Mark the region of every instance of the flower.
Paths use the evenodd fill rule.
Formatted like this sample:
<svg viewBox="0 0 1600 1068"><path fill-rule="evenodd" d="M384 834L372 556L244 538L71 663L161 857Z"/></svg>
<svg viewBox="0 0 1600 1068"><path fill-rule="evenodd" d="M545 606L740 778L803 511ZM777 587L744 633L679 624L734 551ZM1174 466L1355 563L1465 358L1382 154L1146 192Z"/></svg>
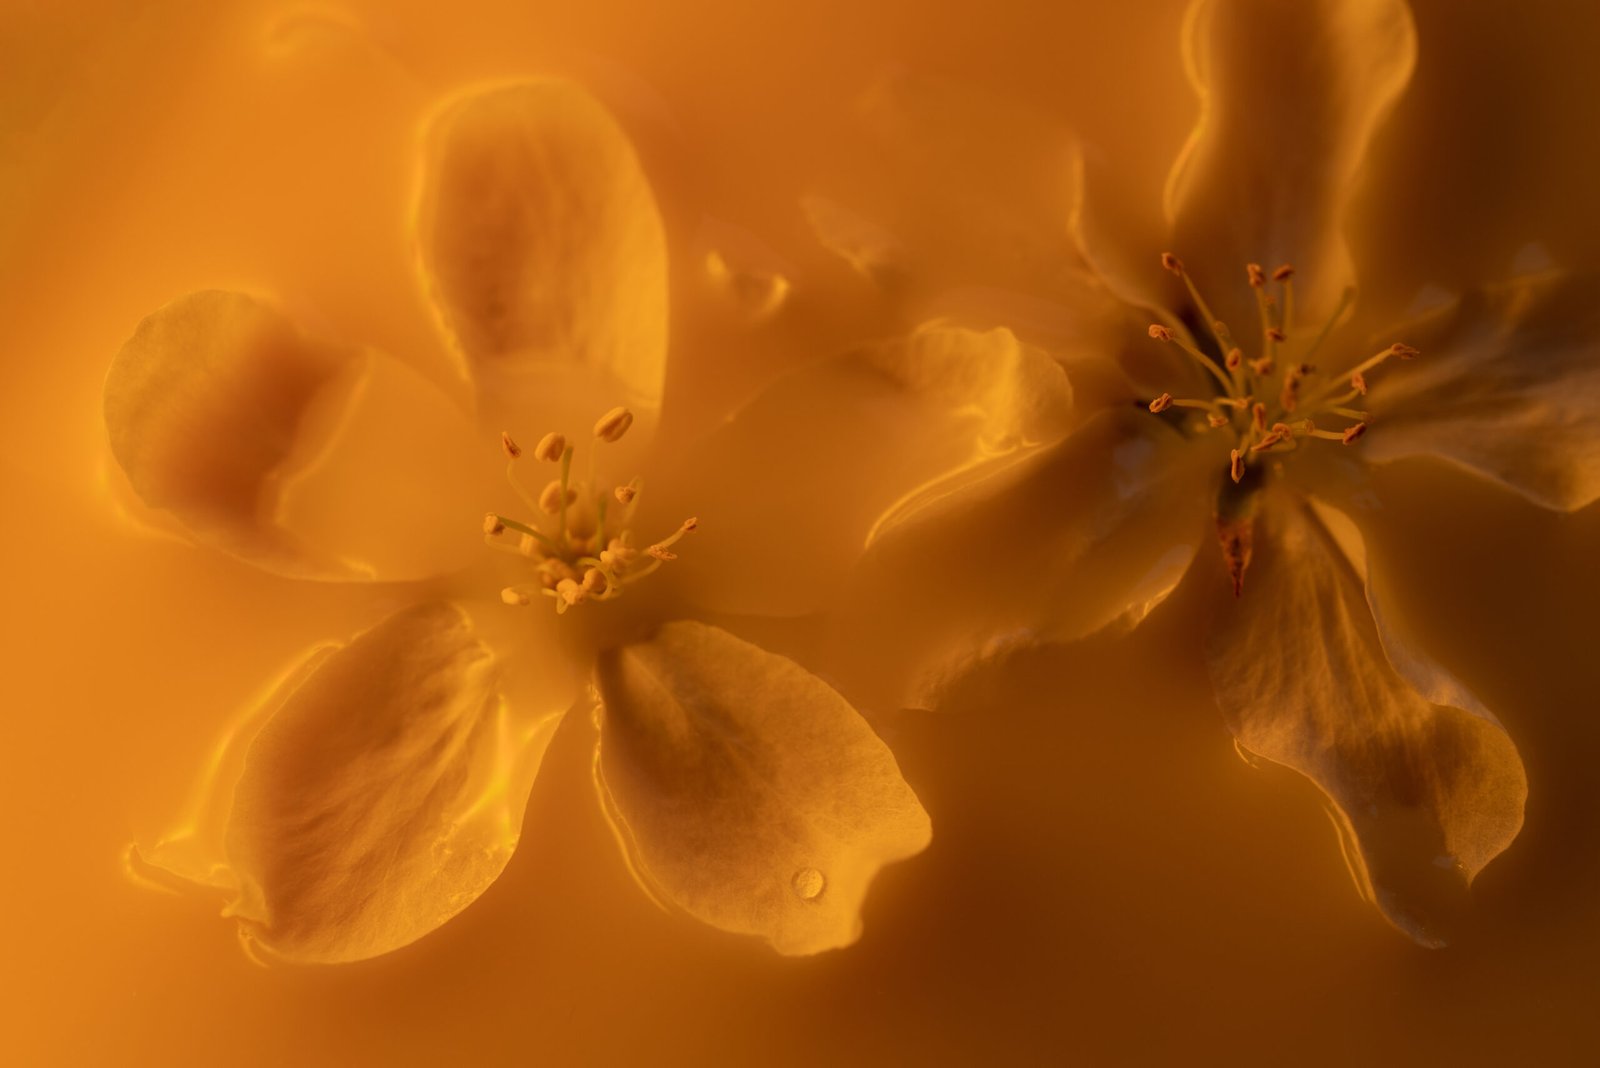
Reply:
<svg viewBox="0 0 1600 1068"><path fill-rule="evenodd" d="M532 80L472 89L446 101L427 119L414 235L422 274L459 373L439 385L383 353L312 338L264 298L230 290L189 293L145 318L112 363L105 385L106 429L139 519L297 582L368 583L385 616L346 642L321 645L284 672L227 732L176 829L129 852L135 875L220 890L248 951L273 960L334 963L379 956L429 933L480 896L507 864L545 747L592 666L598 796L632 871L653 897L724 930L761 935L782 953L812 953L855 940L863 895L880 867L926 847L930 823L887 748L837 692L793 662L695 620L642 581L675 559L698 520L683 520L652 542L634 538L651 513L634 462L671 484L675 468L648 445L663 385L667 331L667 242L653 194L628 138L599 103L570 81ZM450 388L473 385L481 430L451 401ZM492 450L504 451L509 487L491 488ZM543 434L527 449L504 426ZM567 437L593 421L591 440Z"/></svg>
<svg viewBox="0 0 1600 1068"><path fill-rule="evenodd" d="M1383 299L1355 301L1353 256L1344 241L1348 205L1370 139L1408 80L1417 48L1410 12L1400 0L1285 5L1244 0L1196 0L1186 20L1185 58L1202 101L1202 119L1168 180L1166 227L1141 225L1103 203L1052 207L1034 233L1050 254L1029 263L1078 264L1093 277L1055 300L1070 272L978 258L967 276L944 263L889 292L892 300L913 292L931 309L961 281L961 316L992 324L1020 311L1015 333L1050 348L1067 369L1073 408L1041 433L910 491L871 526L870 545L833 608L838 668L851 693L870 702L931 706L963 672L1009 649L1136 625L1188 576L1216 597L1205 645L1214 693L1241 750L1305 774L1332 801L1356 882L1394 925L1425 945L1443 944L1458 918L1474 875L1511 843L1522 823L1527 778L1515 746L1493 713L1422 651L1418 627L1393 610L1388 566L1362 535L1382 507L1365 478L1365 464L1429 456L1475 472L1548 508L1572 511L1600 498L1600 362L1596 357L1600 278L1539 269L1432 304L1397 325L1375 317ZM1017 402L1033 396L1007 362L986 356L969 375ZM891 649L858 656L861 634L880 633L894 621ZM1026 293L971 301L971 279ZM944 237L925 217L905 224L925 242ZM993 200L1008 211L1023 203L1003 186ZM898 131L923 128L910 107Z"/></svg>

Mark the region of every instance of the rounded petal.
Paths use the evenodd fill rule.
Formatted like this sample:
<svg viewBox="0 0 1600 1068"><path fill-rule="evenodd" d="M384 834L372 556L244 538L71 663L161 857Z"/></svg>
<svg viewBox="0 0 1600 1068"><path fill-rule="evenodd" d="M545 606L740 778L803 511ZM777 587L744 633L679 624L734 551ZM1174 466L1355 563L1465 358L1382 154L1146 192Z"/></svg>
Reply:
<svg viewBox="0 0 1600 1068"><path fill-rule="evenodd" d="M667 256L663 227L654 197L627 136L600 103L575 83L545 79L470 90L444 103L429 121L424 145L417 229L421 269L444 328L475 380L489 412L516 411L517 399L540 391L550 366L586 369L612 382L613 402L655 408L662 392L667 344Z"/></svg>
<svg viewBox="0 0 1600 1068"><path fill-rule="evenodd" d="M783 954L808 954L853 943L861 934L860 907L879 868L922 851L932 837L928 818L888 749L845 699L797 664L704 624L675 621L648 640L602 654L595 670L601 700L595 779L632 869L648 891L719 929L762 936Z"/></svg>
<svg viewBox="0 0 1600 1068"><path fill-rule="evenodd" d="M847 683L846 692L872 706L934 707L943 689L968 669L1007 649L1038 643L1075 640L1119 622L1136 623L1175 588L1203 540L1214 480L1205 470L1221 470L1226 459L1182 439L1149 413L1122 410L1100 414L1059 443L991 469L973 471L910 498L883 523L855 573L834 622L832 667Z"/></svg>
<svg viewBox="0 0 1600 1068"><path fill-rule="evenodd" d="M1376 620L1364 585L1365 553L1353 523L1330 508L1317 513L1285 494L1271 494L1257 519L1254 560L1241 598L1221 594L1206 646L1215 694L1242 749L1296 770L1316 783L1331 801L1348 861L1360 887L1394 925L1424 945L1444 945L1465 907L1470 880L1514 839L1522 823L1527 779L1517 750L1497 720L1454 679L1400 639L1398 631Z"/></svg>
<svg viewBox="0 0 1600 1068"><path fill-rule="evenodd" d="M780 615L812 612L837 594L875 521L902 496L931 480L983 459L1064 436L1073 421L1073 390L1063 369L1045 353L1020 343L1008 330L977 331L931 322L900 341L820 361L781 377L695 447L682 468L692 474L681 507L703 519L694 553L682 561L681 575L699 604L718 611Z"/></svg>
<svg viewBox="0 0 1600 1068"><path fill-rule="evenodd" d="M1423 350L1419 359L1380 371L1368 402L1376 420L1364 444L1366 457L1377 462L1424 455L1442 459L1500 483L1547 508L1572 511L1600 499L1600 274L1547 272L1468 293L1420 321L1395 330L1394 337Z"/></svg>
<svg viewBox="0 0 1600 1068"><path fill-rule="evenodd" d="M459 609L438 603L415 606L390 617L342 647L324 647L294 669L228 735L203 779L189 821L135 856L142 868L224 891L247 947L273 959L302 963L334 963L365 959L395 950L434 930L475 900L497 878L517 845L526 798L556 720L513 716L499 694L495 663Z"/></svg>
<svg viewBox="0 0 1600 1068"><path fill-rule="evenodd" d="M182 297L147 317L113 360L105 385L104 411L111 448L141 506L166 515L193 538L273 572L299 578L419 578L461 566L475 547L470 531L484 499L469 477L474 464L472 428L435 388L402 364L378 354L309 339L268 305L238 292L202 291Z"/></svg>
<svg viewBox="0 0 1600 1068"><path fill-rule="evenodd" d="M1416 55L1416 32L1405 0L1195 0L1186 22L1184 48L1190 78L1201 100L1201 119L1169 177L1165 206L1172 229L1171 249L1184 259L1215 311L1238 329L1256 319L1244 275L1245 263L1294 264L1297 319L1317 323L1330 313L1353 274L1343 235L1344 216L1372 136L1408 83Z"/></svg>

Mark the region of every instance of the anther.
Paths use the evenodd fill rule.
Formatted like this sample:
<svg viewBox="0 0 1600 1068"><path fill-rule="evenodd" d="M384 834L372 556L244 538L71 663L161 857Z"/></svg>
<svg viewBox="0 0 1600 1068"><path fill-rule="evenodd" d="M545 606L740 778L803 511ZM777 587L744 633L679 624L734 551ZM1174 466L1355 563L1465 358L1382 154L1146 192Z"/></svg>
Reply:
<svg viewBox="0 0 1600 1068"><path fill-rule="evenodd" d="M587 594L596 595L604 591L608 584L605 574L599 568L589 568L584 574L581 583L581 587Z"/></svg>
<svg viewBox="0 0 1600 1068"><path fill-rule="evenodd" d="M683 522L680 526L680 531L684 533L692 532L696 530L698 526L698 517L691 517Z"/></svg>
<svg viewBox="0 0 1600 1068"><path fill-rule="evenodd" d="M594 425L594 436L607 442L614 442L620 439L631 426L634 420L633 412L624 407L616 407L604 414Z"/></svg>
<svg viewBox="0 0 1600 1068"><path fill-rule="evenodd" d="M1180 277L1184 275L1184 264L1180 259L1170 252L1163 252L1161 255L1161 264L1163 268Z"/></svg>
<svg viewBox="0 0 1600 1068"><path fill-rule="evenodd" d="M1265 377L1271 374L1275 368L1275 361L1271 356L1266 356L1251 361L1251 368L1253 373L1260 377Z"/></svg>
<svg viewBox="0 0 1600 1068"><path fill-rule="evenodd" d="M537 460L548 462L559 462L566 448L565 436L557 432L551 432L544 435L534 449L534 455Z"/></svg>
<svg viewBox="0 0 1600 1068"><path fill-rule="evenodd" d="M1282 342L1286 340L1286 334L1282 329L1275 327L1269 327L1265 333L1267 338L1274 342Z"/></svg>
<svg viewBox="0 0 1600 1068"><path fill-rule="evenodd" d="M1238 483L1242 480L1245 470L1245 459L1240 449L1231 449L1230 458L1230 474L1233 482Z"/></svg>
<svg viewBox="0 0 1600 1068"><path fill-rule="evenodd" d="M489 536L497 536L504 532L506 528L498 515L494 513L486 513L483 522L483 533Z"/></svg>
<svg viewBox="0 0 1600 1068"><path fill-rule="evenodd" d="M1398 342L1391 345L1389 350L1392 355L1396 356L1402 360L1410 360L1415 358L1420 354L1420 350L1410 346Z"/></svg>
<svg viewBox="0 0 1600 1068"><path fill-rule="evenodd" d="M538 544L535 538L530 534L524 534L519 538L518 551L523 555L529 557L535 556Z"/></svg>
<svg viewBox="0 0 1600 1068"><path fill-rule="evenodd" d="M570 578L563 578L556 586L555 590L558 597L565 606L573 606L583 602L587 599L588 593L580 583Z"/></svg>
<svg viewBox="0 0 1600 1068"><path fill-rule="evenodd" d="M1170 393L1164 393L1149 403L1149 411L1153 413L1159 413L1166 410L1171 407L1173 403L1173 399Z"/></svg>
<svg viewBox="0 0 1600 1068"><path fill-rule="evenodd" d="M1266 275L1261 265L1252 263L1246 265L1247 275L1250 286L1258 288L1264 286L1266 281Z"/></svg>
<svg viewBox="0 0 1600 1068"><path fill-rule="evenodd" d="M1265 432L1267 426L1266 419L1266 405L1258 402L1252 406L1252 422L1256 430Z"/></svg>
<svg viewBox="0 0 1600 1068"><path fill-rule="evenodd" d="M672 552L661 544L650 545L645 552L652 557L659 560L666 561L677 559L677 554Z"/></svg>
<svg viewBox="0 0 1600 1068"><path fill-rule="evenodd" d="M1367 383L1363 374L1360 371L1353 373L1350 379L1351 388L1364 397L1367 393Z"/></svg>
<svg viewBox="0 0 1600 1068"><path fill-rule="evenodd" d="M1350 445L1360 438L1366 431L1368 424L1364 422L1360 422L1348 427L1343 431L1341 439L1343 444Z"/></svg>
<svg viewBox="0 0 1600 1068"><path fill-rule="evenodd" d="M1272 280L1279 282L1285 282L1292 278L1295 272L1292 265L1285 264L1276 268L1272 273Z"/></svg>
<svg viewBox="0 0 1600 1068"><path fill-rule="evenodd" d="M510 460L517 460L522 454L522 450L508 432L502 431L501 436L501 442L503 450Z"/></svg>
<svg viewBox="0 0 1600 1068"><path fill-rule="evenodd" d="M528 593L516 587L507 587L501 590L501 599L504 604L517 607L526 606L531 603L531 598Z"/></svg>
<svg viewBox="0 0 1600 1068"><path fill-rule="evenodd" d="M1207 416L1207 421L1209 426L1214 429L1219 429L1228 425L1230 421L1227 417L1217 413L1213 413Z"/></svg>
<svg viewBox="0 0 1600 1068"><path fill-rule="evenodd" d="M1225 357L1225 366L1230 370L1237 370L1242 365L1243 359L1243 354L1241 349L1236 347L1229 350Z"/></svg>
<svg viewBox="0 0 1600 1068"><path fill-rule="evenodd" d="M623 505L630 504L638 494L640 488L636 480L626 485L617 486L614 490L614 497Z"/></svg>
<svg viewBox="0 0 1600 1068"><path fill-rule="evenodd" d="M549 515L556 515L561 511L564 505L573 503L576 498L576 493L569 488L565 488L560 480L554 480L549 483L541 493L538 502L540 510Z"/></svg>
<svg viewBox="0 0 1600 1068"><path fill-rule="evenodd" d="M1297 369L1292 369L1285 376L1279 398L1279 405L1284 412L1291 413L1295 411L1299 401L1299 391L1300 377Z"/></svg>
<svg viewBox="0 0 1600 1068"><path fill-rule="evenodd" d="M1165 342L1173 340L1173 332L1168 328L1160 324L1152 324L1148 329L1148 334L1150 338Z"/></svg>

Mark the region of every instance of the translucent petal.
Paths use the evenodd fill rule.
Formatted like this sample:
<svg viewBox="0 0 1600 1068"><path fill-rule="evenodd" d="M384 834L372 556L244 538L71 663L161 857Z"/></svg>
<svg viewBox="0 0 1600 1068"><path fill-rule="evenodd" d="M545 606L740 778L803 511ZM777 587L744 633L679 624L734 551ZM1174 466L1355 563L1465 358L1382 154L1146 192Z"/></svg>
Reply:
<svg viewBox="0 0 1600 1068"><path fill-rule="evenodd" d="M237 918L246 947L269 958L302 963L348 962L391 952L434 930L472 902L497 878L517 844L525 803L555 719L510 712L498 692L494 662L460 610L445 604L424 604L397 613L340 648L324 648L290 673L227 737L202 782L189 818L165 838L135 853L140 867L225 892L225 915Z"/></svg>
<svg viewBox="0 0 1600 1068"><path fill-rule="evenodd" d="M1297 321L1320 323L1353 275L1343 236L1344 215L1372 136L1410 79L1416 53L1416 34L1404 0L1195 0L1185 25L1185 59L1201 104L1201 119L1168 179L1166 210L1172 226L1171 247L1186 262L1216 312L1239 329L1256 319L1244 276L1245 263L1294 264Z"/></svg>
<svg viewBox="0 0 1600 1068"><path fill-rule="evenodd" d="M1227 457L1186 442L1149 413L1121 409L1096 416L1061 442L992 468L975 470L911 497L881 525L844 596L834 632L836 651L829 664L847 683L846 692L871 706L933 707L945 687L972 667L1011 647L1081 638L1114 623L1138 621L1176 586L1207 533L1211 491Z"/></svg>
<svg viewBox="0 0 1600 1068"><path fill-rule="evenodd" d="M1497 720L1455 680L1385 626L1380 630L1364 589L1365 554L1352 523L1327 509L1333 527L1287 493L1266 498L1257 520L1254 560L1241 598L1221 594L1206 646L1216 698L1243 749L1298 771L1316 783L1331 801L1353 874L1363 891L1395 926L1425 945L1444 945L1460 918L1472 878L1513 840L1522 823L1527 780L1517 750Z"/></svg>
<svg viewBox="0 0 1600 1068"><path fill-rule="evenodd" d="M601 104L575 83L546 79L472 90L445 103L430 120L423 151L422 186L417 219L421 267L445 330L454 341L490 410L513 410L516 397L541 389L543 379L526 377L549 365L586 368L613 382L614 403L656 407L662 390L667 344L667 258L663 228L655 200L629 139Z"/></svg>
<svg viewBox="0 0 1600 1068"><path fill-rule="evenodd" d="M809 954L854 943L861 931L860 908L872 880L883 865L921 852L931 839L928 817L901 775L891 752L843 697L793 662L702 624L681 621L663 626L653 639L602 654L595 673L603 703L596 763L597 786L635 874L652 893L719 929L762 936L783 954Z"/></svg>
<svg viewBox="0 0 1600 1068"><path fill-rule="evenodd" d="M678 563L698 603L725 612L795 615L816 609L837 593L875 521L903 495L951 471L1024 446L1059 440L1073 423L1073 390L1063 369L1045 353L1021 343L1006 329L981 332L930 322L898 342L819 361L780 378L696 446L683 467L695 476L682 507L702 519L694 550Z"/></svg>
<svg viewBox="0 0 1600 1068"><path fill-rule="evenodd" d="M331 345L305 337L281 314L251 296L205 290L180 298L146 318L113 360L105 385L105 416L112 450L138 503L134 515L158 524L164 516L193 538L274 572L296 577L414 579L460 567L476 547L471 531L485 497L472 472L494 468L479 461L471 425L433 386L400 363L377 353Z"/></svg>
<svg viewBox="0 0 1600 1068"><path fill-rule="evenodd" d="M1376 462L1423 455L1443 459L1494 480L1548 508L1572 511L1600 499L1600 275L1547 272L1469 293L1418 322L1398 329L1393 337L1422 349L1421 358L1377 371L1368 403L1375 416L1373 430L1364 440L1365 455Z"/></svg>

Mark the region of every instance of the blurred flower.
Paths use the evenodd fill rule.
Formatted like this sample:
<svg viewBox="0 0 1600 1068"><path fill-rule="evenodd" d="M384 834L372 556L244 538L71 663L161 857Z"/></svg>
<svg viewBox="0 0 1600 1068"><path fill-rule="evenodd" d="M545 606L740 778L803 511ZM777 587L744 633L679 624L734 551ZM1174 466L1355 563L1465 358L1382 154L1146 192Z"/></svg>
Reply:
<svg viewBox="0 0 1600 1068"><path fill-rule="evenodd" d="M1354 268L1343 238L1347 205L1371 137L1409 79L1417 48L1410 13L1401 0L1281 4L1257 0L1196 0L1186 22L1185 59L1202 101L1202 119L1169 178L1164 230L1117 215L1114 196L1079 208L1050 200L1032 228L995 222L1039 206L1013 191L1017 170L1001 165L986 194L971 159L956 169L955 191L981 211L900 217L893 247L989 232L998 244L987 255L909 260L933 269L885 286L889 296L933 309L956 286L963 320L1007 321L1061 360L1073 389L1051 379L1048 359L1009 333L963 363L960 381L980 418L1037 405L1056 413L993 451L903 497L872 525L867 552L832 608L846 689L866 700L930 706L955 677L1004 650L1134 625L1174 590L1207 539L1213 566L1196 574L1216 596L1206 649L1215 695L1242 750L1304 773L1331 799L1356 881L1392 923L1425 945L1445 941L1475 875L1513 840L1522 823L1527 778L1515 747L1491 712L1420 650L1410 627L1389 608L1388 573L1361 533L1371 498L1362 463L1431 456L1471 470L1552 509L1576 510L1600 498L1600 278L1542 269L1432 303L1396 327L1354 315ZM902 208L952 196L942 171L929 168L923 189L898 199ZM983 164L1058 148L1036 139L975 155ZM904 105L894 128L905 141L933 127ZM778 382L760 406L777 409L794 382ZM880 469L892 460L860 450L855 466ZM866 479L845 472L837 492L848 497ZM981 304L970 300L973 283L994 287ZM894 635L863 653L863 634ZM986 136L1016 123L976 122Z"/></svg>
<svg viewBox="0 0 1600 1068"><path fill-rule="evenodd" d="M136 874L218 889L248 949L270 959L335 963L380 955L425 935L472 902L498 877L516 846L532 782L554 730L592 668L598 798L635 875L650 894L720 929L761 935L782 953L813 953L857 938L860 905L879 867L925 848L929 821L884 744L838 694L792 661L681 615L643 580L690 550L695 518L638 539L649 497L630 463L652 463L666 481L701 477L647 452L663 385L667 338L667 253L656 202L629 141L602 106L572 83L542 79L472 90L444 103L427 122L415 240L422 273L462 379L477 387L478 428L439 387L383 353L310 338L265 300L239 292L193 292L148 316L113 361L105 388L106 428L141 519L294 581L371 582L385 602L406 605L343 644L325 644L291 667L226 735L179 827L129 853ZM505 455L507 487L483 477ZM487 506L481 546L470 533ZM590 441L567 437L593 422ZM520 445L504 425L531 433Z"/></svg>

